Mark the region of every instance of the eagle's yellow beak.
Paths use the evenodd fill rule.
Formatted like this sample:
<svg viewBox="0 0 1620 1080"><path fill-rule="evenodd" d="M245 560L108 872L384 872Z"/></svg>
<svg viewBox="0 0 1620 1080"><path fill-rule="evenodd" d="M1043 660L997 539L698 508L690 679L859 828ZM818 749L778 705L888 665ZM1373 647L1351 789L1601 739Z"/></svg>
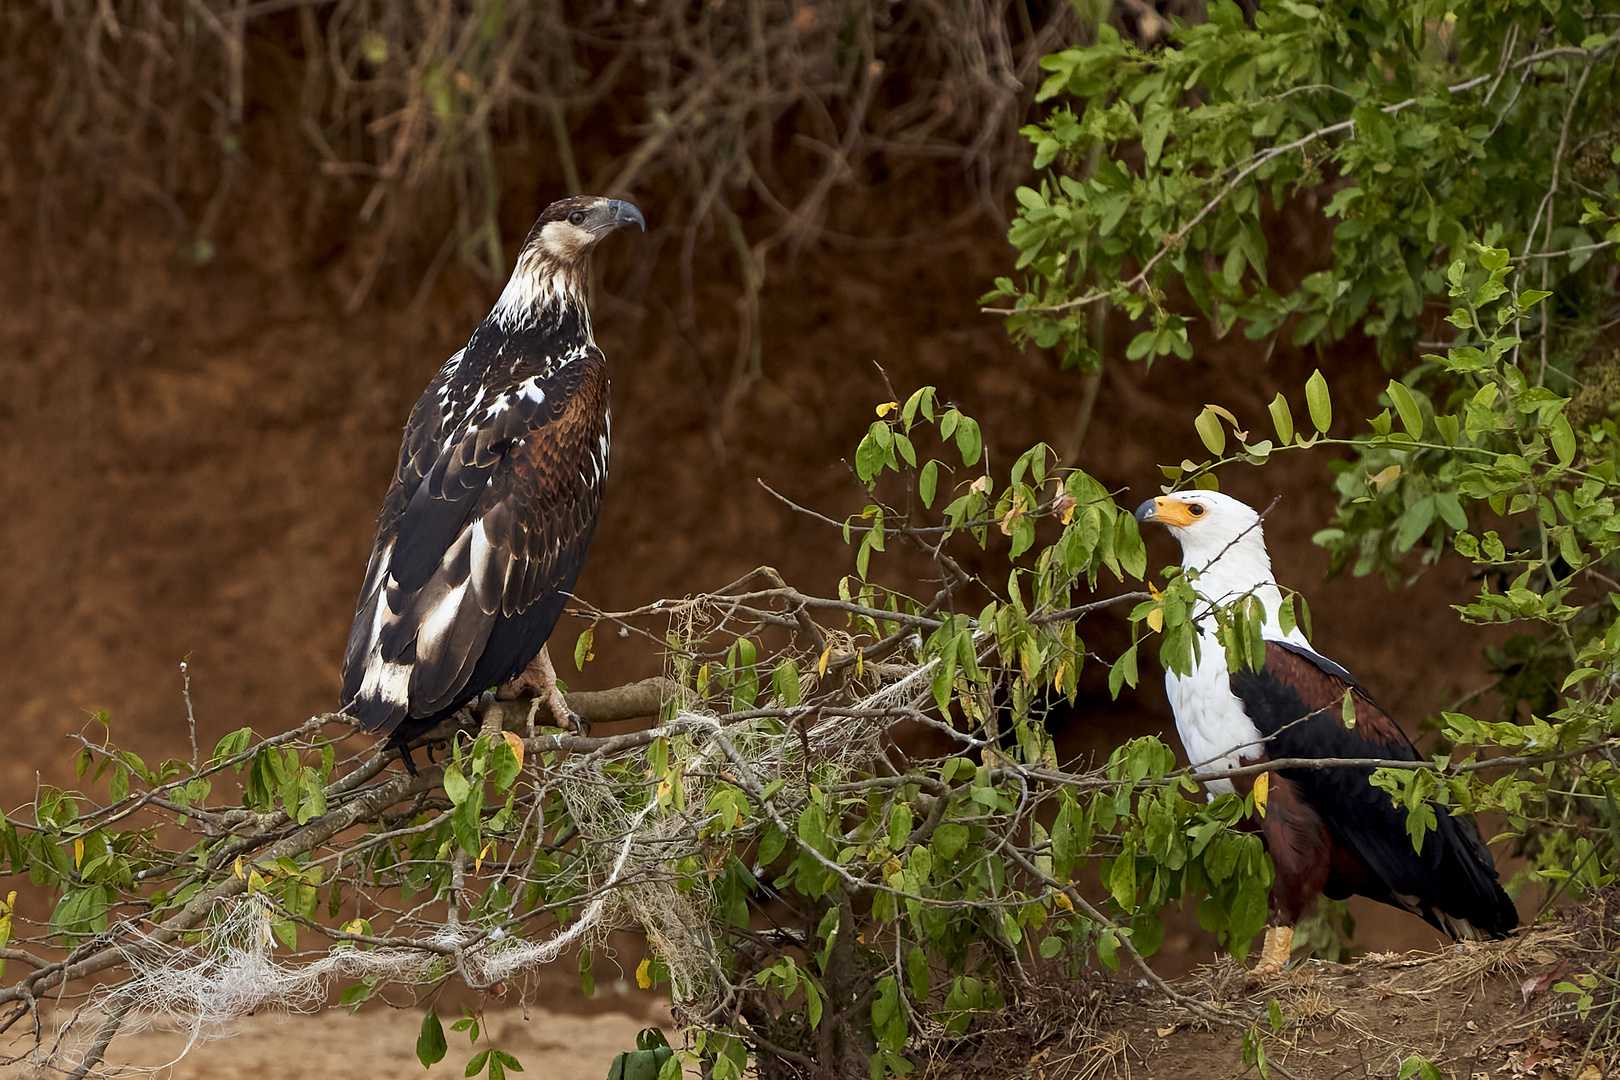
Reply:
<svg viewBox="0 0 1620 1080"><path fill-rule="evenodd" d="M1188 505L1180 500L1162 496L1143 502L1137 509L1134 516L1141 523L1157 522L1172 527L1181 528L1190 526L1196 519L1189 511Z"/></svg>

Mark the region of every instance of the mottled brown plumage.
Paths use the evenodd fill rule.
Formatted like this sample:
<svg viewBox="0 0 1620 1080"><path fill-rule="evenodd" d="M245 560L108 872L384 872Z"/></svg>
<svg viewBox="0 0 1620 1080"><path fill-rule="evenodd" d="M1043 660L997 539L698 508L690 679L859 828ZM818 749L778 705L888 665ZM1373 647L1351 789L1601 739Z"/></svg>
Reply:
<svg viewBox="0 0 1620 1080"><path fill-rule="evenodd" d="M594 340L585 294L588 253L598 240L620 226L643 223L639 211L625 202L578 196L549 205L527 237L512 278L489 316L436 376L411 412L394 477L380 514L374 547L345 655L343 708L369 729L390 733L391 745L403 746L484 690L517 677L544 646L577 579L592 537L605 483L610 427L606 360Z"/></svg>

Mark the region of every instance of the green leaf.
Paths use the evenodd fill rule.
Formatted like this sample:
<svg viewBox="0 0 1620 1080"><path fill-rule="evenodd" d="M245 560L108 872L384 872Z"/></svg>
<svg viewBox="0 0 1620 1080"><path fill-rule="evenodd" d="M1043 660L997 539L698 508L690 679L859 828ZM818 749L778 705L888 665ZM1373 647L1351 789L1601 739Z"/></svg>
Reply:
<svg viewBox="0 0 1620 1080"><path fill-rule="evenodd" d="M1136 859L1134 851L1128 850L1114 859L1108 875L1108 882L1111 896L1117 906L1123 911L1129 912L1135 908L1137 886Z"/></svg>
<svg viewBox="0 0 1620 1080"><path fill-rule="evenodd" d="M1130 360L1141 360L1150 354L1156 342L1157 332L1150 329L1137 334L1128 345L1126 351L1126 357Z"/></svg>
<svg viewBox="0 0 1620 1080"><path fill-rule="evenodd" d="M788 657L777 664L772 675L772 693L779 704L790 708L799 705L801 697L801 691L798 665L795 659Z"/></svg>
<svg viewBox="0 0 1620 1080"><path fill-rule="evenodd" d="M1566 416L1560 411L1553 420L1549 434L1549 439L1559 464L1567 467L1573 459L1576 451L1576 438L1571 425Z"/></svg>
<svg viewBox="0 0 1620 1080"><path fill-rule="evenodd" d="M434 1010L430 1007L424 1015L416 1045L416 1055L426 1069L444 1059L447 1052L447 1043L442 1025Z"/></svg>
<svg viewBox="0 0 1620 1080"><path fill-rule="evenodd" d="M1292 442L1294 434L1294 423L1289 405L1283 394L1279 392L1268 407L1278 438L1279 445L1286 446Z"/></svg>
<svg viewBox="0 0 1620 1080"><path fill-rule="evenodd" d="M1308 409L1313 425L1318 432L1325 434L1331 425L1332 415L1331 401L1326 380L1318 368L1306 382L1306 393Z"/></svg>
<svg viewBox="0 0 1620 1080"><path fill-rule="evenodd" d="M1137 654L1138 646L1134 644L1124 652L1111 667L1108 680L1111 697L1117 699L1121 686L1127 684L1133 688L1137 685Z"/></svg>
<svg viewBox="0 0 1620 1080"><path fill-rule="evenodd" d="M954 860L967 844L970 835L967 827L956 823L946 823L937 827L933 835L933 849L940 858L947 861Z"/></svg>
<svg viewBox="0 0 1620 1080"><path fill-rule="evenodd" d="M927 955L923 949L913 946L907 954L906 967L907 980L914 999L918 1002L926 1001L930 988L930 971Z"/></svg>
<svg viewBox="0 0 1620 1080"><path fill-rule="evenodd" d="M937 489L939 462L931 459L923 465L918 478L918 487L919 495L925 507L931 508Z"/></svg>
<svg viewBox="0 0 1620 1080"><path fill-rule="evenodd" d="M956 439L964 464L970 466L975 465L982 457L982 437L978 423L970 417L962 416L956 428Z"/></svg>
<svg viewBox="0 0 1620 1080"><path fill-rule="evenodd" d="M1419 500L1405 510L1398 522L1395 540L1396 551L1403 552L1410 550L1431 526L1436 513L1436 498L1431 494Z"/></svg>
<svg viewBox="0 0 1620 1080"><path fill-rule="evenodd" d="M1450 528L1459 532L1467 528L1467 519L1466 514L1457 495L1452 492L1438 492L1435 497L1437 510L1440 516Z"/></svg>
<svg viewBox="0 0 1620 1080"><path fill-rule="evenodd" d="M1207 405L1195 419L1195 429L1201 440L1209 451L1218 457L1223 454L1225 442L1225 433L1219 418Z"/></svg>
<svg viewBox="0 0 1620 1080"><path fill-rule="evenodd" d="M1415 438L1421 438L1423 430L1422 413L1411 391L1403 384L1396 380L1391 380L1388 385L1387 393L1395 407L1405 430Z"/></svg>
<svg viewBox="0 0 1620 1080"><path fill-rule="evenodd" d="M446 768L443 780L443 784L446 794L454 805L460 806L467 798L471 789L471 784L456 764L451 764Z"/></svg>
<svg viewBox="0 0 1620 1080"><path fill-rule="evenodd" d="M1164 142L1169 132L1173 112L1168 108L1160 108L1149 111L1143 122L1141 145L1148 167L1156 166L1159 161Z"/></svg>
<svg viewBox="0 0 1620 1080"><path fill-rule="evenodd" d="M857 475L863 482L870 483L882 467L886 453L870 431L858 444L855 456L855 464ZM882 423L877 423L872 427L880 427Z"/></svg>
<svg viewBox="0 0 1620 1080"><path fill-rule="evenodd" d="M1398 1080L1409 1080L1416 1075L1421 1080L1442 1080L1441 1074L1436 1065L1417 1055L1410 1055L1401 1062L1398 1073Z"/></svg>

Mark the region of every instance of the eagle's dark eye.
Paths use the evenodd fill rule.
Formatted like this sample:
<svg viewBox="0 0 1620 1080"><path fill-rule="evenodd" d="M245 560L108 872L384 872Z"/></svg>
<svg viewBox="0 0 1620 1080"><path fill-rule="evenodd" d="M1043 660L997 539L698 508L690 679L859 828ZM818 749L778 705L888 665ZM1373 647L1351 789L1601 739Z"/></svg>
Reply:
<svg viewBox="0 0 1620 1080"><path fill-rule="evenodd" d="M581 210L576 210L568 216L569 223L575 226L580 226L584 224L587 216L586 212Z"/></svg>
<svg viewBox="0 0 1620 1080"><path fill-rule="evenodd" d="M1203 505L1196 503L1192 503L1187 505L1189 514L1195 517L1204 515L1205 510Z"/></svg>

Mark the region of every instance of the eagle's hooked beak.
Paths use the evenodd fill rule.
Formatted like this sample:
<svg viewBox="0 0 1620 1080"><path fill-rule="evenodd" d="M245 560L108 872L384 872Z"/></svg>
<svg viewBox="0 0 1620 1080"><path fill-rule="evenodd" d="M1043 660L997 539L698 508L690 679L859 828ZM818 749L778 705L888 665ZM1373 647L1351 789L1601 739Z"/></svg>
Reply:
<svg viewBox="0 0 1620 1080"><path fill-rule="evenodd" d="M646 224L642 212L631 202L620 200L609 200L607 208L609 212L608 218L602 231L607 232L633 223L645 232Z"/></svg>
<svg viewBox="0 0 1620 1080"><path fill-rule="evenodd" d="M1141 523L1158 523L1177 528L1187 527L1193 523L1195 518L1189 511L1188 505L1180 500L1162 496L1144 501L1135 511L1135 519Z"/></svg>

